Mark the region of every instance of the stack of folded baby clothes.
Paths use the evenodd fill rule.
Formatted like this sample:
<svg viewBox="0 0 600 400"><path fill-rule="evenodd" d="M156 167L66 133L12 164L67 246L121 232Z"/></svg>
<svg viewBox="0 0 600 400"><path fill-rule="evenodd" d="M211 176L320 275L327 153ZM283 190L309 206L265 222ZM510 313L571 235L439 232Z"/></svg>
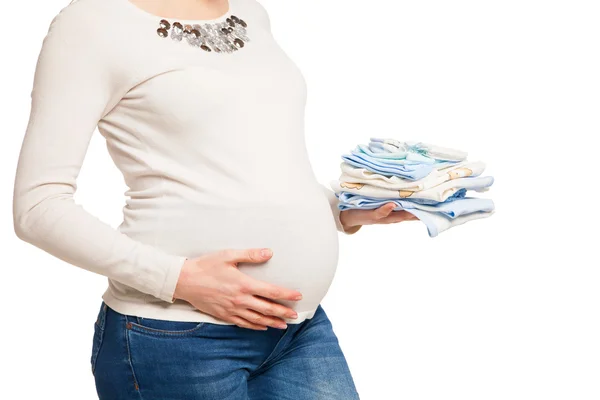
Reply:
<svg viewBox="0 0 600 400"><path fill-rule="evenodd" d="M359 144L351 153L342 155L341 174L338 180L330 183L338 198L340 210L353 209L374 209L391 202L396 204L395 210L405 210L413 214L426 225L431 238L446 230L473 220L491 216L494 212L494 202L490 199L466 196L467 190L487 192L494 181L493 176L481 176L486 166L482 161L468 161L466 152L421 142L411 141L404 142L387 138L371 138L368 145Z"/></svg>

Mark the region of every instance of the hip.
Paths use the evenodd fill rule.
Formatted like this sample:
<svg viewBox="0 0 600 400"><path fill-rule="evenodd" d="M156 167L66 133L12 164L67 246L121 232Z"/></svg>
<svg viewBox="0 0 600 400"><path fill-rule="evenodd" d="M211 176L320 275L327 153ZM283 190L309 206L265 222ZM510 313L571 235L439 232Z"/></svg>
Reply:
<svg viewBox="0 0 600 400"><path fill-rule="evenodd" d="M251 392L263 393L271 378L276 382L289 378L281 390L296 394L304 392L307 399L312 399L321 386L316 377L314 381L305 379L326 366L339 387L335 391L354 391L352 378L329 319L320 305L311 318L285 329L269 328L265 331L252 330L233 325L223 325L204 322L190 322L153 319L119 313L103 302L95 324L91 360L91 366L100 399L199 399L248 399ZM330 399L354 399L341 394Z"/></svg>

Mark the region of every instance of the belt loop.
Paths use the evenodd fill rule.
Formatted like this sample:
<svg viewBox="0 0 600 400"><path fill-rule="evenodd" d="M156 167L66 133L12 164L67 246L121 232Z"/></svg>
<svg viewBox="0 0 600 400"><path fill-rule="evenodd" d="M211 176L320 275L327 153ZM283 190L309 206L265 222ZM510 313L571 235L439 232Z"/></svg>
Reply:
<svg viewBox="0 0 600 400"><path fill-rule="evenodd" d="M105 325L106 316L108 309L108 307L104 301L103 301L99 315L98 322L98 326L102 329L104 329Z"/></svg>

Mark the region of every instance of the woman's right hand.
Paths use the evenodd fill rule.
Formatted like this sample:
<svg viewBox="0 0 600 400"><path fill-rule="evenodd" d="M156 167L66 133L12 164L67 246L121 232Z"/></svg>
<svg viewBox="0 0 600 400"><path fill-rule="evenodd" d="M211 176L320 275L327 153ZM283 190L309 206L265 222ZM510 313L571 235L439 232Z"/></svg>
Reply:
<svg viewBox="0 0 600 400"><path fill-rule="evenodd" d="M237 267L238 262L263 263L272 257L272 251L268 249L229 249L203 255L197 258L186 260L182 268L173 298L185 300L201 311L225 321L233 323L241 327L258 330L266 330L268 326L283 329L287 326L283 318L297 318L296 312L290 308L269 300L300 300L302 295L298 291L280 287L255 279L241 272Z"/></svg>

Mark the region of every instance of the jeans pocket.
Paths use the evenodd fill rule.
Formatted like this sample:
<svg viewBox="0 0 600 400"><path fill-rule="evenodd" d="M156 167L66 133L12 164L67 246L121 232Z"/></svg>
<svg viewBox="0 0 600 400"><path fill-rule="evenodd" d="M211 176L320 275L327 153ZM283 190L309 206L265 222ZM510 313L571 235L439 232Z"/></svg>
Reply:
<svg viewBox="0 0 600 400"><path fill-rule="evenodd" d="M92 347L92 351L90 360L92 372L94 375L96 364L97 358L101 348L104 336L104 331L106 318L107 306L103 301L101 307L96 320L94 324L94 330Z"/></svg>
<svg viewBox="0 0 600 400"><path fill-rule="evenodd" d="M127 316L127 328L133 331L145 334L157 336L173 336L177 337L194 335L207 324L204 322L198 322L176 321L156 319L134 316Z"/></svg>

